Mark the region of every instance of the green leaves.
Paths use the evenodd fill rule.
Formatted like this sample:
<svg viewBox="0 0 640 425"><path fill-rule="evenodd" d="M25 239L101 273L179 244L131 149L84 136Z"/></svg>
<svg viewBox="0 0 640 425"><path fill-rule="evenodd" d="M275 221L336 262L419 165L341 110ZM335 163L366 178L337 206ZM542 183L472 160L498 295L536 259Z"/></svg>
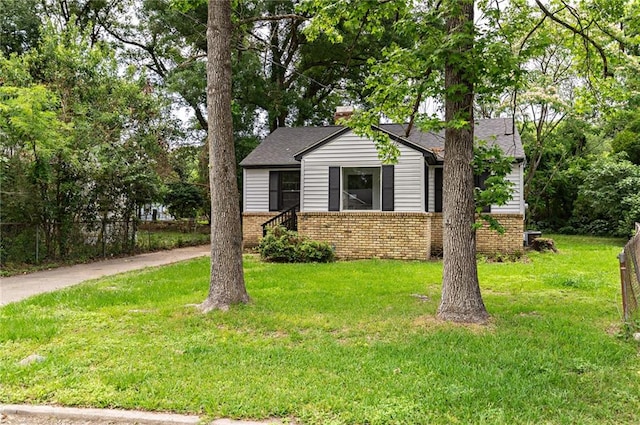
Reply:
<svg viewBox="0 0 640 425"><path fill-rule="evenodd" d="M623 155L617 156L603 156L596 159L583 175L583 182L579 188L578 197L575 206L575 216L580 218L584 223L600 221L603 226L597 229L597 233L612 234L620 236L629 236L633 229L633 222L640 222L640 197L637 190L640 186L640 166L633 164L625 159Z"/></svg>
<svg viewBox="0 0 640 425"><path fill-rule="evenodd" d="M187 12L207 4L207 0L170 0L169 5L174 9L183 12Z"/></svg>
<svg viewBox="0 0 640 425"><path fill-rule="evenodd" d="M41 21L38 15L39 4L39 0L0 0L0 55L22 54L35 46L39 40Z"/></svg>
<svg viewBox="0 0 640 425"><path fill-rule="evenodd" d="M328 242L315 241L300 235L295 231L291 231L281 226L276 226L268 230L266 236L262 238L258 247L261 258L265 261L287 263L327 263L335 261L335 255L334 250Z"/></svg>
<svg viewBox="0 0 640 425"><path fill-rule="evenodd" d="M182 182L176 182L168 185L168 189L163 198L164 203L168 208L170 213L174 218L179 219L185 218L192 219L197 218L199 210L202 208L204 201L203 192L193 184Z"/></svg>
<svg viewBox="0 0 640 425"><path fill-rule="evenodd" d="M338 29L343 25L352 29L357 29L368 34L377 35L382 34L385 21L391 20L400 21L411 11L409 1L389 1L381 2L377 0L344 0L340 1L324 0L304 0L297 6L297 11L314 17L305 31L308 38L313 40L321 36L327 37L332 42L340 44L343 40L343 35Z"/></svg>
<svg viewBox="0 0 640 425"><path fill-rule="evenodd" d="M640 108L635 110L629 111L620 118L626 118L621 124L625 127L615 135L611 143L613 152L618 153L625 152L627 155L629 160L635 164L640 166Z"/></svg>
<svg viewBox="0 0 640 425"><path fill-rule="evenodd" d="M476 211L482 220L489 224L490 228L504 234L504 229L497 220L490 215L482 213L484 208L493 205L504 205L512 198L514 190L514 184L505 177L512 171L513 158L506 156L498 145L490 145L485 141L481 141L476 144L474 151L473 167L474 175L482 179L480 185L475 187L474 197ZM476 223L476 227L480 227L482 223Z"/></svg>
<svg viewBox="0 0 640 425"><path fill-rule="evenodd" d="M151 90L145 74L120 67L115 59L115 52L104 45L91 42L91 35L69 22L66 27L42 26L39 45L20 56L0 57L0 148L3 154L2 169L2 219L42 228L44 245L41 257L63 257L70 253L73 243L70 239L71 229L81 235L79 221L112 220L130 221L135 218L136 207L158 198L161 183L158 172L158 162L173 134L171 119L167 119L165 106Z"/></svg>
<svg viewBox="0 0 640 425"><path fill-rule="evenodd" d="M18 148L23 144L27 144L28 148L36 155L48 157L54 150L64 148L66 144L65 134L70 129L70 125L59 120L56 111L59 104L57 96L43 85L33 85L28 87L0 86L0 128L5 137L0 138L1 146Z"/></svg>

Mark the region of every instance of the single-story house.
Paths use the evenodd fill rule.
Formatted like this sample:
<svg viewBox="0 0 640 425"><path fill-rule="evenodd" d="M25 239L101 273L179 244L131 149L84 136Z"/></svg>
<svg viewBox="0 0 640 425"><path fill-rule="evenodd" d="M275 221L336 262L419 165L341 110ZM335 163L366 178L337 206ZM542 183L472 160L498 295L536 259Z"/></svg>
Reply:
<svg viewBox="0 0 640 425"><path fill-rule="evenodd" d="M145 204L141 209L139 213L139 219L143 221L171 221L176 219L170 214L167 206L163 204L159 203L152 203L150 204Z"/></svg>
<svg viewBox="0 0 640 425"><path fill-rule="evenodd" d="M373 128L389 135L399 148L400 156L395 165L382 164L372 140L356 135L349 127L340 125L315 127L279 128L270 134L240 164L243 169L243 234L245 246L256 246L263 235L263 226L286 220L301 234L317 240L327 241L334 246L338 257L346 259L379 258L414 259L424 260L442 251L442 232L444 133L423 132L414 128L406 135L407 126L402 124L382 124ZM475 126L475 138L500 146L506 155L513 158L512 169L507 178L514 183L513 198L504 206L492 206L490 212L507 229L503 235L484 227L477 230L477 250L482 253L514 253L522 251L525 207L523 191L524 152L520 137L511 119L479 119Z"/></svg>

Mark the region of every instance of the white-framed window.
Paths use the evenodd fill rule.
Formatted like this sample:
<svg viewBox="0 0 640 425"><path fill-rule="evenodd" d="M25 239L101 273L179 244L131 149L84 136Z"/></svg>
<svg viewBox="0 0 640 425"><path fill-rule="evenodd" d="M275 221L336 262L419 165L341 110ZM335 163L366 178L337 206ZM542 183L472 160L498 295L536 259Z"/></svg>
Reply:
<svg viewBox="0 0 640 425"><path fill-rule="evenodd" d="M342 167L341 173L342 205L342 210L350 210L381 211L381 167Z"/></svg>

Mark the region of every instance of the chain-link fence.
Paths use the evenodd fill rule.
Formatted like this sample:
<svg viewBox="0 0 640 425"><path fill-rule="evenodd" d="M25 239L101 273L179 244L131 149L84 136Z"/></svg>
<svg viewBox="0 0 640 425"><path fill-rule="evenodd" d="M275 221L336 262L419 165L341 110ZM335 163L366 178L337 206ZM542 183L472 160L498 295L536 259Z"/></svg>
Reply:
<svg viewBox="0 0 640 425"><path fill-rule="evenodd" d="M623 311L623 318L626 323L636 319L640 319L639 305L640 303L640 224L636 223L636 234L625 246L623 252L619 255L620 263L621 284Z"/></svg>
<svg viewBox="0 0 640 425"><path fill-rule="evenodd" d="M42 264L47 262L64 260L74 262L107 257L208 243L209 239L209 225L192 222L136 222L112 221L106 222L96 221L94 222L74 222L64 226L48 226L23 223L0 223L0 267L5 267L10 264Z"/></svg>

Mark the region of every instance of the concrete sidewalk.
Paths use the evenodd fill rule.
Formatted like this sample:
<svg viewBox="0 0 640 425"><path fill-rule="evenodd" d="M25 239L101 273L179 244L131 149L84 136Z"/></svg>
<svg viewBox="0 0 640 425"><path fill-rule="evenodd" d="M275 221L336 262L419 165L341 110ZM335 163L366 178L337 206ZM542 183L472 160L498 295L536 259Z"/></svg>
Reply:
<svg viewBox="0 0 640 425"><path fill-rule="evenodd" d="M59 268L4 278L0 278L0 306L15 302L40 293L50 292L89 280L133 270L163 265L194 258L210 255L210 245L182 248L173 250L148 253L129 257L125 257Z"/></svg>
<svg viewBox="0 0 640 425"><path fill-rule="evenodd" d="M0 423L8 425L102 425L110 424L129 425L141 424L168 425L196 425L200 423L206 423L199 416L164 413L110 409L76 408L49 406L21 405L0 405ZM224 419L216 419L209 425L252 425L281 424L281 421L251 421Z"/></svg>

